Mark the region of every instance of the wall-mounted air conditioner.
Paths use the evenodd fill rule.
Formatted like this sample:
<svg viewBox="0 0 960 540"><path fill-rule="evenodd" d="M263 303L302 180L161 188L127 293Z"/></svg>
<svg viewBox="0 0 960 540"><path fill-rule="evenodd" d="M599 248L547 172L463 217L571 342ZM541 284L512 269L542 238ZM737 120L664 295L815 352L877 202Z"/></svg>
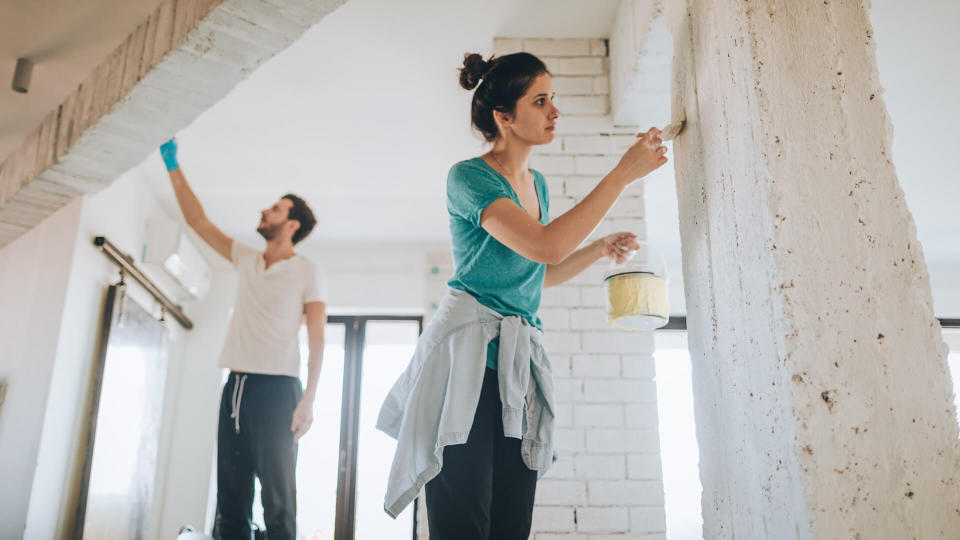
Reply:
<svg viewBox="0 0 960 540"><path fill-rule="evenodd" d="M180 289L177 296L187 300L201 300L209 289L211 278L211 268L194 244L184 232L180 224L163 216L154 215L147 220L143 258L145 264L161 268L165 274L172 278L172 282Z"/></svg>

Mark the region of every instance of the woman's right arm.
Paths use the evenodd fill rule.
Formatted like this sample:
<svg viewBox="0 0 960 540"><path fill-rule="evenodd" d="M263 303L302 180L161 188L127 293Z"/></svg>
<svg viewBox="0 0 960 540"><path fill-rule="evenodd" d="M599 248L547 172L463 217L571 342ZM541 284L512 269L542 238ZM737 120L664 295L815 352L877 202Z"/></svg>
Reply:
<svg viewBox="0 0 960 540"><path fill-rule="evenodd" d="M496 239L517 253L533 261L549 264L558 264L574 252L599 224L625 188L635 180L648 174L667 162L657 128L652 128L648 132L640 134L636 143L628 149L616 167L577 205L545 226L541 224L510 199L502 198L495 200L485 208L480 219L480 225Z"/></svg>

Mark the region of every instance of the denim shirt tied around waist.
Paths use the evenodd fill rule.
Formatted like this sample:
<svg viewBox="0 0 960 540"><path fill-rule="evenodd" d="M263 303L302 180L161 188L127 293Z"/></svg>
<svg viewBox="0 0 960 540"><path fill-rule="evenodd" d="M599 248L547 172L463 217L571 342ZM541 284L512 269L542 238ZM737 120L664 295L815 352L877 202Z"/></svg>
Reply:
<svg viewBox="0 0 960 540"><path fill-rule="evenodd" d="M472 425L484 378L488 342L499 335L498 378L505 436L520 439L523 463L541 477L558 457L554 442L554 389L551 366L542 345L542 333L518 316L505 317L481 304L468 293L451 288L420 338L410 364L393 386L380 410L376 427L398 441L389 477L383 509L394 518L417 496L422 487L439 473L443 464L444 446L466 443Z"/></svg>

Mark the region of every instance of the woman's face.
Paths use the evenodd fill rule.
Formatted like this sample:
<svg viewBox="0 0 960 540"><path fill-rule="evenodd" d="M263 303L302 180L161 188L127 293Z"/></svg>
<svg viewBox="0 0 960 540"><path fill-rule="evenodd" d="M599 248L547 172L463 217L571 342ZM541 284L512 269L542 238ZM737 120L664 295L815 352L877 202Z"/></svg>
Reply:
<svg viewBox="0 0 960 540"><path fill-rule="evenodd" d="M508 117L503 128L513 136L530 145L540 145L547 144L553 141L555 136L556 122L559 115L559 111L553 102L554 92L550 75L545 73L535 78L525 94L517 102L513 114Z"/></svg>

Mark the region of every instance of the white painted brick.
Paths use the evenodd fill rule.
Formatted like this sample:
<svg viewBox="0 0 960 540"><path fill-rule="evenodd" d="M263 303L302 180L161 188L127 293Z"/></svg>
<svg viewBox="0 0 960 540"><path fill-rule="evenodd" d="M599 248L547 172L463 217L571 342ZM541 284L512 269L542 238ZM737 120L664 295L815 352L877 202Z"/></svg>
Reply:
<svg viewBox="0 0 960 540"><path fill-rule="evenodd" d="M548 195L565 195L565 182L563 177L552 175L553 176L546 177L548 193Z"/></svg>
<svg viewBox="0 0 960 540"><path fill-rule="evenodd" d="M585 448L585 431L583 428L576 427L572 428L557 428L555 434L557 441L557 447L566 455L583 452Z"/></svg>
<svg viewBox="0 0 960 540"><path fill-rule="evenodd" d="M563 136L563 144L564 152L568 154L605 154L609 153L610 143L611 137L599 135L591 136L579 135Z"/></svg>
<svg viewBox="0 0 960 540"><path fill-rule="evenodd" d="M577 329L592 330L608 330L611 328L608 324L607 320L606 309L598 308L583 308L579 309L574 309L570 311L570 326Z"/></svg>
<svg viewBox="0 0 960 540"><path fill-rule="evenodd" d="M554 155L533 155L531 158L531 167L545 175L566 175L573 174L575 169L574 162L574 158L570 156Z"/></svg>
<svg viewBox="0 0 960 540"><path fill-rule="evenodd" d="M602 179L604 175L589 175L587 176L578 176L566 177L564 181L564 193L568 196L580 199L590 193L599 183Z"/></svg>
<svg viewBox="0 0 960 540"><path fill-rule="evenodd" d="M569 116L580 115L595 115L593 116L606 115L609 111L609 99L605 96L557 96L555 103L559 110L561 115Z"/></svg>
<svg viewBox="0 0 960 540"><path fill-rule="evenodd" d="M591 429L586 434L586 448L589 453L633 453L638 454L659 452L659 445L658 434L656 430L639 430L618 428L620 429Z"/></svg>
<svg viewBox="0 0 960 540"><path fill-rule="evenodd" d="M577 175L595 175L606 176L619 162L621 156L578 156L574 156L575 162L574 173Z"/></svg>
<svg viewBox="0 0 960 540"><path fill-rule="evenodd" d="M645 402L625 404L626 425L631 428L656 429L658 426L658 412L655 393L656 389L655 385L651 384L651 388L644 390L647 392L654 392L654 396L640 396Z"/></svg>
<svg viewBox="0 0 960 540"><path fill-rule="evenodd" d="M605 259L601 259L601 261L589 267L580 274L567 282L568 284L575 285L596 286L603 283L603 275L609 268L609 261Z"/></svg>
<svg viewBox="0 0 960 540"><path fill-rule="evenodd" d="M580 288L572 286L556 286L552 287L544 288L541 297L541 307L572 307L580 305Z"/></svg>
<svg viewBox="0 0 960 540"><path fill-rule="evenodd" d="M576 426L589 427L620 427L624 426L624 410L622 405L614 404L577 404L574 409L574 423Z"/></svg>
<svg viewBox="0 0 960 540"><path fill-rule="evenodd" d="M620 480L625 478L624 456L610 455L603 455L599 456L584 454L576 456L575 470L578 478L592 480Z"/></svg>
<svg viewBox="0 0 960 540"><path fill-rule="evenodd" d="M646 235L645 221L641 218L629 218L631 219L620 218L608 219L604 222L610 225L610 229L615 232L623 231L628 232L632 232L637 235L642 240Z"/></svg>
<svg viewBox="0 0 960 540"><path fill-rule="evenodd" d="M548 533L534 532L535 536L531 537L535 540L590 540L589 536L585 534L566 534Z"/></svg>
<svg viewBox="0 0 960 540"><path fill-rule="evenodd" d="M652 355L624 355L622 358L622 376L626 378L654 379L655 375L655 362Z"/></svg>
<svg viewBox="0 0 960 540"><path fill-rule="evenodd" d="M577 454L568 453L561 447L559 460L552 464L544 478L567 480L578 479L574 466L574 456Z"/></svg>
<svg viewBox="0 0 960 540"><path fill-rule="evenodd" d="M556 330L565 330L571 328L571 310L566 308L544 308L539 311L538 315L542 322L545 329Z"/></svg>
<svg viewBox="0 0 960 540"><path fill-rule="evenodd" d="M525 51L540 57L581 57L590 56L592 48L590 40L586 39L525 39L523 45Z"/></svg>
<svg viewBox="0 0 960 540"><path fill-rule="evenodd" d="M564 403L579 402L583 401L583 381L576 379L555 379L554 383L556 400L560 403Z"/></svg>
<svg viewBox="0 0 960 540"><path fill-rule="evenodd" d="M581 333L568 331L557 331L545 330L544 337L545 349L550 353L575 353L581 351Z"/></svg>
<svg viewBox="0 0 960 540"><path fill-rule="evenodd" d="M563 138L562 136L555 136L553 141L548 144L536 147L533 155L561 155L564 153Z"/></svg>
<svg viewBox="0 0 960 540"><path fill-rule="evenodd" d="M557 76L552 78L554 89L558 96L573 95L591 95L597 93L595 90L596 86L596 79L603 77L577 76L571 77Z"/></svg>
<svg viewBox="0 0 960 540"><path fill-rule="evenodd" d="M608 53L607 40L603 39L596 38L590 40L590 56L607 56Z"/></svg>
<svg viewBox="0 0 960 540"><path fill-rule="evenodd" d="M539 506L534 508L532 522L532 527L534 531L555 532L566 532L575 531L576 525L574 518L574 509L570 507Z"/></svg>
<svg viewBox="0 0 960 540"><path fill-rule="evenodd" d="M621 371L621 362L619 356L612 355L582 354L584 355L572 355L572 374L574 377L589 378L619 378Z"/></svg>
<svg viewBox="0 0 960 540"><path fill-rule="evenodd" d="M612 154L623 155L631 146L637 142L636 134L624 134L620 135L610 135L610 150Z"/></svg>
<svg viewBox="0 0 960 540"><path fill-rule="evenodd" d="M597 76L593 78L593 92L599 94L609 94L610 90L610 80L609 76Z"/></svg>
<svg viewBox="0 0 960 540"><path fill-rule="evenodd" d="M659 454L637 454L637 455L627 455L627 478L634 480L662 480L662 473L661 460Z"/></svg>
<svg viewBox="0 0 960 540"><path fill-rule="evenodd" d="M606 292L603 285L599 285L595 286L588 286L580 287L581 298L579 304L582 307L599 307L606 308ZM614 352L630 352L628 351L611 351ZM589 349L593 353L593 349Z"/></svg>
<svg viewBox="0 0 960 540"><path fill-rule="evenodd" d="M548 358L550 362L553 374L555 378L569 378L572 376L571 363L571 359L570 355L560 354L550 354Z"/></svg>
<svg viewBox="0 0 960 540"><path fill-rule="evenodd" d="M588 236L588 241L594 241L610 234L616 232L610 220L604 220L591 233L589 237Z"/></svg>
<svg viewBox="0 0 960 540"><path fill-rule="evenodd" d="M665 533L666 527L664 507L656 506L647 506L643 507L636 507L630 508L630 512L631 532L638 533Z"/></svg>
<svg viewBox="0 0 960 540"><path fill-rule="evenodd" d="M577 202L575 199L567 197L551 197L549 204L549 213L552 220L565 213L575 206Z"/></svg>
<svg viewBox="0 0 960 540"><path fill-rule="evenodd" d="M586 483L582 481L560 480L553 480L543 479L538 482L535 498L535 505L585 505L587 500L586 491ZM641 505L649 503L639 502L632 502L627 504Z"/></svg>
<svg viewBox="0 0 960 540"><path fill-rule="evenodd" d="M501 38L496 38L494 41L494 55L501 56L523 51L523 39Z"/></svg>
<svg viewBox="0 0 960 540"><path fill-rule="evenodd" d="M588 379L583 381L584 400L591 403L645 403L649 402L656 403L656 388L654 382L640 379L615 380L593 379Z"/></svg>
<svg viewBox="0 0 960 540"><path fill-rule="evenodd" d="M602 75L606 73L604 59L596 57L576 57L572 58L558 57L543 57L542 59L547 66L552 75Z"/></svg>
<svg viewBox="0 0 960 540"><path fill-rule="evenodd" d="M589 481L589 495L588 500L591 505L619 505L642 506L663 505L664 497L662 484L658 481L641 481L635 480L613 481L600 480L596 481Z"/></svg>
<svg viewBox="0 0 960 540"><path fill-rule="evenodd" d="M649 176L642 179L638 179L628 185L624 190L621 196L624 197L642 197L644 184L652 179L652 176L648 175ZM656 174L656 170L655 172L652 174Z"/></svg>
<svg viewBox="0 0 960 540"><path fill-rule="evenodd" d="M555 419L557 427L574 427L574 422L573 403L555 403Z"/></svg>
<svg viewBox="0 0 960 540"><path fill-rule="evenodd" d="M635 129L632 127L615 127L611 116L582 116L580 117L561 117L557 124L557 134L583 134L587 135L606 134L634 134Z"/></svg>
<svg viewBox="0 0 960 540"><path fill-rule="evenodd" d="M639 533L631 533L627 534L589 534L589 540L667 540L666 535L662 533L645 534Z"/></svg>
<svg viewBox="0 0 960 540"><path fill-rule="evenodd" d="M583 332L583 350L600 353L613 353L640 354L654 351L654 344L653 331L625 331L591 332Z"/></svg>
<svg viewBox="0 0 960 540"><path fill-rule="evenodd" d="M577 530L581 532L602 532L606 533L619 532L627 532L629 529L629 510L626 508L597 508L585 507L577 509Z"/></svg>
<svg viewBox="0 0 960 540"><path fill-rule="evenodd" d="M625 194L618 199L607 215L612 218L641 218L644 214L644 200L641 193L635 196ZM581 159L578 155L577 160ZM579 160L576 165L579 166Z"/></svg>

